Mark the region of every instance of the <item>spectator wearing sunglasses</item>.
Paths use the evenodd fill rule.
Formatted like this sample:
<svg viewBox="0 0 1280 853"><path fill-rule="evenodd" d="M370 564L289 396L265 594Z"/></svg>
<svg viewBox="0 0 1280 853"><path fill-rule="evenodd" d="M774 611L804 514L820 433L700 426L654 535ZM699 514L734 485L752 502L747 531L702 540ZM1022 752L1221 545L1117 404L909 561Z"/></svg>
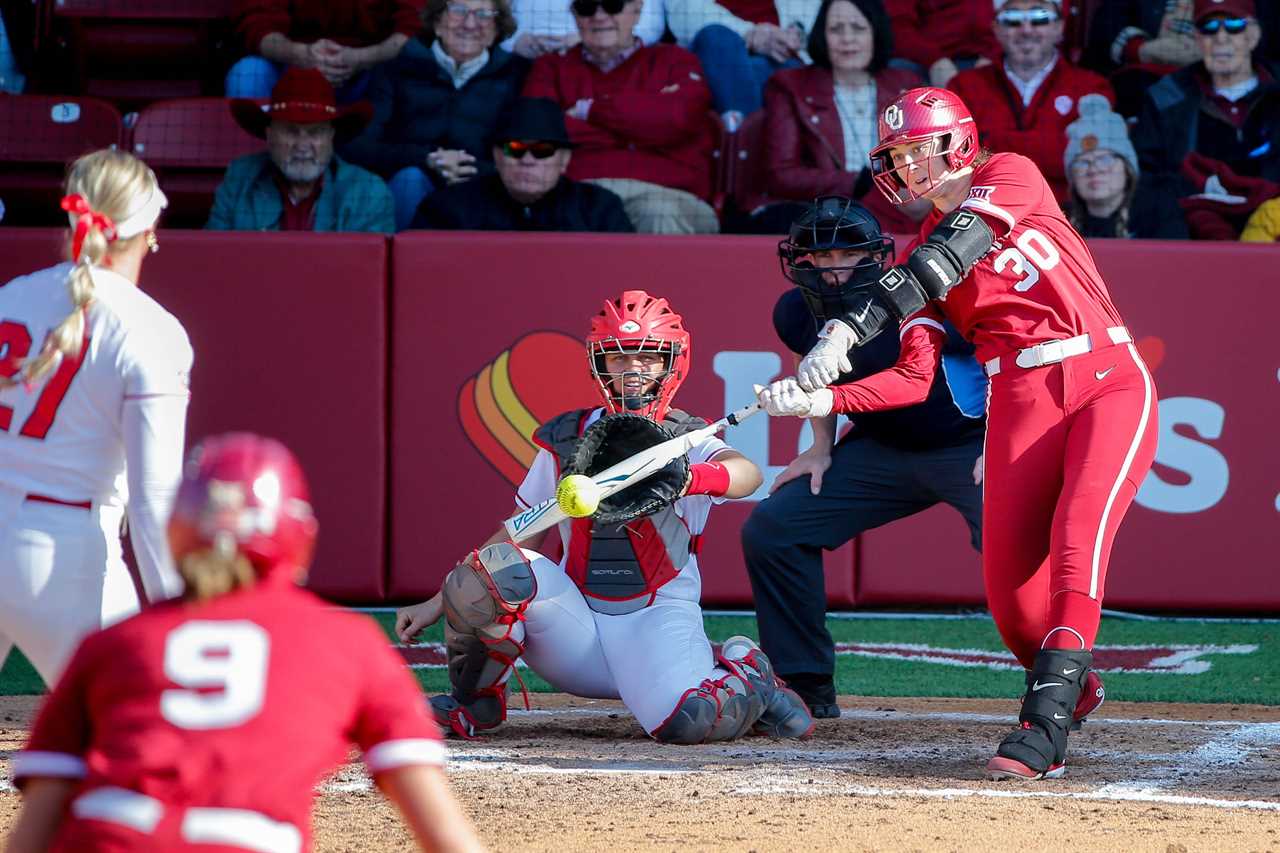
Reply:
<svg viewBox="0 0 1280 853"><path fill-rule="evenodd" d="M634 232L618 196L604 188L573 181L564 176L574 148L566 129L563 113L555 102L544 98L522 98L517 102L497 139L492 152L498 173L449 187L427 196L413 221L412 228L452 230L607 232Z"/></svg>
<svg viewBox="0 0 1280 853"><path fill-rule="evenodd" d="M994 152L1014 152L1029 157L1040 168L1060 203L1068 199L1068 188L1063 159L1067 126L1078 117L1078 101L1092 92L1114 101L1109 83L1099 75L1072 64L1060 51L1064 33L1061 4L1055 0L997 0L994 34L1004 52L999 62L958 73L949 85L971 109L982 143Z"/></svg>
<svg viewBox="0 0 1280 853"><path fill-rule="evenodd" d="M795 67L810 62L805 45L820 5L820 0L668 0L668 22L678 43L689 49L699 58L711 89L714 109L722 115L726 130L736 131L745 116L761 108L763 87L773 72L780 68Z"/></svg>
<svg viewBox="0 0 1280 853"><path fill-rule="evenodd" d="M1167 198L1184 198L1191 195L1212 197L1225 179L1260 179L1280 183L1280 87L1274 69L1252 59L1262 36L1252 0L1195 0L1194 21L1203 59L1160 80L1148 90L1133 137L1146 185ZM1247 216L1256 205L1232 212L1237 220ZM1225 198L1239 193L1217 193ZM1205 176L1218 176L1216 181L1205 180Z"/></svg>
<svg viewBox="0 0 1280 853"><path fill-rule="evenodd" d="M707 116L712 101L696 56L673 44L646 45L633 34L645 0L627 0L619 9L613 0L573 0L572 8L582 42L567 51L543 55L534 62L524 89L525 96L551 98L564 111L569 136L576 146L567 173L571 179L590 181L617 193L637 230L646 233L715 233L720 229L716 212L707 201L711 194L712 120Z"/></svg>
<svg viewBox="0 0 1280 853"><path fill-rule="evenodd" d="M884 0L891 19L896 45L896 55L892 65L914 71L927 79L932 86L945 87L959 70L986 65L999 55L999 46L992 33L993 0Z"/></svg>
<svg viewBox="0 0 1280 853"><path fill-rule="evenodd" d="M1136 117L1147 89L1165 75L1199 60L1201 56L1193 21L1193 0L1111 0L1101 4L1092 18L1083 64L1108 76L1117 97L1117 111L1127 117Z"/></svg>
<svg viewBox="0 0 1280 853"><path fill-rule="evenodd" d="M234 0L232 18L248 55L236 62L225 77L226 95L231 98L267 98L284 70L289 67L314 68L320 71L335 89L340 104L360 100L367 90L371 69L395 57L419 28L423 0Z"/></svg>
<svg viewBox="0 0 1280 853"><path fill-rule="evenodd" d="M429 0L424 15L424 27L395 60L379 68L370 83L369 98L375 115L363 134L341 151L348 159L385 177L395 200L397 230L407 227L424 197L436 189L495 172L490 145L498 126L516 100L528 69L528 62L496 46L516 29L507 0Z"/></svg>
<svg viewBox="0 0 1280 853"><path fill-rule="evenodd" d="M1068 219L1080 234L1087 238L1187 239L1188 232L1185 220L1179 211L1161 207L1147 194L1139 194L1139 169L1137 155L1130 140L1126 121L1111 109L1103 95L1091 94L1082 97L1078 106L1080 117L1067 128L1067 145L1064 160L1070 186L1070 198L1067 208Z"/></svg>
<svg viewBox="0 0 1280 853"><path fill-rule="evenodd" d="M517 32L501 44L508 51L531 60L546 53L569 49L579 42L580 37L568 0L513 0L512 9L517 25ZM634 33L647 45L654 45L662 39L667 27L663 0L648 0L642 7ZM605 6L620 9L623 4L620 0L613 0Z"/></svg>

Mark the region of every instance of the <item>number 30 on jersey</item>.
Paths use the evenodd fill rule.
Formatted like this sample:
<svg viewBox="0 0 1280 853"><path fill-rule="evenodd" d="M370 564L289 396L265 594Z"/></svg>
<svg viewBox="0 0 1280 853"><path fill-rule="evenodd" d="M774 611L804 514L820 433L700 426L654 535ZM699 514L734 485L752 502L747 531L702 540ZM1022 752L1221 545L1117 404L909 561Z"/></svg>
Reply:
<svg viewBox="0 0 1280 853"><path fill-rule="evenodd" d="M1026 292L1039 281L1042 272L1050 270L1059 264L1061 257L1057 249L1048 238L1036 229L1027 229L1015 240L1015 247L1006 248L998 254L993 263L994 272L1001 274L1007 267L1020 278L1014 285L1013 289L1018 292Z"/></svg>

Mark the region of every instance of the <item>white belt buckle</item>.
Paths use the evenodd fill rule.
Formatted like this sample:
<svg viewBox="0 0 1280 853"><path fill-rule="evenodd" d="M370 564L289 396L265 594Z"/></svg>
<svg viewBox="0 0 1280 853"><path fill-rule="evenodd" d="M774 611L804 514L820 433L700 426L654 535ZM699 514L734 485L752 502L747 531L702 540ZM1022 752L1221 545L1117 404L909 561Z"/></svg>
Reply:
<svg viewBox="0 0 1280 853"><path fill-rule="evenodd" d="M1015 360L1018 366L1028 369L1059 362L1063 360L1065 356L1064 348L1062 342L1058 340L1052 340L1025 349L1019 352Z"/></svg>

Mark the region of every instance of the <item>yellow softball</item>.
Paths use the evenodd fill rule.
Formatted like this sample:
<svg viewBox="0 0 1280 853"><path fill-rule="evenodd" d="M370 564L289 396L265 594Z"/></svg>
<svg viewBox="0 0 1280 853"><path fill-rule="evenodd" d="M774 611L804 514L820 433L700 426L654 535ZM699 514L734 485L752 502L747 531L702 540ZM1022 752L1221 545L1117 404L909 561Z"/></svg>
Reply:
<svg viewBox="0 0 1280 853"><path fill-rule="evenodd" d="M556 495L557 503L566 515L573 518L586 517L596 512L600 499L600 488L590 477L575 474L564 477L557 486Z"/></svg>

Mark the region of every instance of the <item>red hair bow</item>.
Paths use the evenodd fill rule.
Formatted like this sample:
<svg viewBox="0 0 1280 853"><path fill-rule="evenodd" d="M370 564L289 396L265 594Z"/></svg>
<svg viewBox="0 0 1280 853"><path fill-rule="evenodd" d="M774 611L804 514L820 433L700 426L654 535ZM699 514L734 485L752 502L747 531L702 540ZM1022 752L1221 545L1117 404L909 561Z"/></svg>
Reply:
<svg viewBox="0 0 1280 853"><path fill-rule="evenodd" d="M91 227L95 226L100 229L108 242L114 242L117 237L115 224L111 218L93 210L83 196L75 193L64 197L61 201L61 209L78 217L72 244L72 260L78 263L83 243Z"/></svg>

